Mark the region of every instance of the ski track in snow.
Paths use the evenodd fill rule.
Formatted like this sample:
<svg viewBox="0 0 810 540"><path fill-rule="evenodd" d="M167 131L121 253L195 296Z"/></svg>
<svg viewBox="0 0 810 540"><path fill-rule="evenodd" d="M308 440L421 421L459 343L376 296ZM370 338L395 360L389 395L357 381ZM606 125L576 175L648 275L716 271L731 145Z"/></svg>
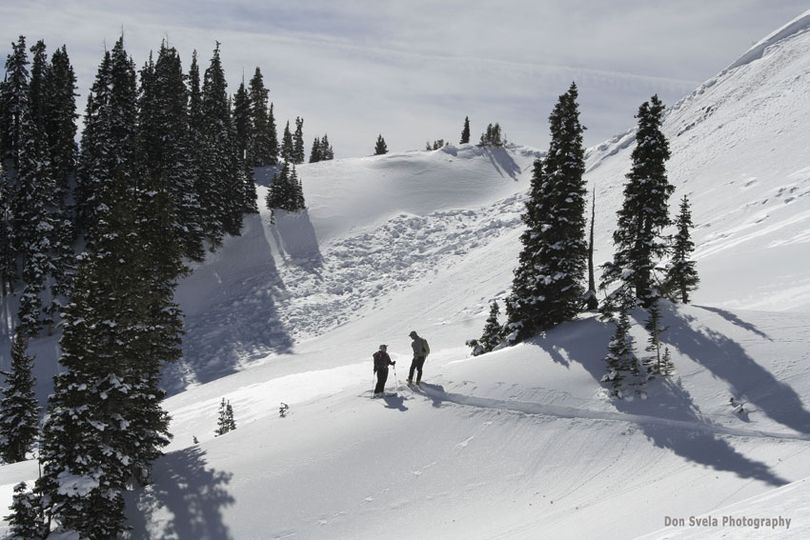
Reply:
<svg viewBox="0 0 810 540"><path fill-rule="evenodd" d="M487 409L495 409L519 414L540 415L564 419L585 419L624 422L640 425L657 425L692 431L751 438L810 441L810 435L795 433L783 433L732 428L714 423L709 416L700 416L706 423L699 423L653 416L559 406L544 403L494 399L440 391L424 387L413 392L423 395L436 401L453 403L457 405ZM458 445L465 446L474 437L471 437Z"/></svg>

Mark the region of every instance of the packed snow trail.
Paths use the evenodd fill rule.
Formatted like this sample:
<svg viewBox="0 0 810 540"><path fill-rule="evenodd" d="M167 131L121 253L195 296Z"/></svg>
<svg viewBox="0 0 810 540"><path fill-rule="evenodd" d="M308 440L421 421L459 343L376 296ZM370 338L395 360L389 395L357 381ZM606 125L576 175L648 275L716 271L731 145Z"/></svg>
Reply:
<svg viewBox="0 0 810 540"><path fill-rule="evenodd" d="M776 439L810 441L810 434L772 432L731 428L714 422L711 417L701 416L699 422L681 420L613 411L601 411L552 405L542 403L495 399L445 392L441 386L424 383L413 393L421 394L439 403L450 402L458 405L490 409L495 409L524 414L541 415L573 419L584 418L598 420L623 422L641 425L656 425L691 431L754 438Z"/></svg>

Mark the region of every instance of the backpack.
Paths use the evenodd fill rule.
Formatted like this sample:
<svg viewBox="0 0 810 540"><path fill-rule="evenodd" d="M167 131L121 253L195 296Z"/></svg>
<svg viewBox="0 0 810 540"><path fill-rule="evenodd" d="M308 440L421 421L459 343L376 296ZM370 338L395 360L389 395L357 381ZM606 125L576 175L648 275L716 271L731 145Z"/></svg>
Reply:
<svg viewBox="0 0 810 540"><path fill-rule="evenodd" d="M421 339L422 351L424 356L427 357L430 353L430 348L426 339L422 338Z"/></svg>

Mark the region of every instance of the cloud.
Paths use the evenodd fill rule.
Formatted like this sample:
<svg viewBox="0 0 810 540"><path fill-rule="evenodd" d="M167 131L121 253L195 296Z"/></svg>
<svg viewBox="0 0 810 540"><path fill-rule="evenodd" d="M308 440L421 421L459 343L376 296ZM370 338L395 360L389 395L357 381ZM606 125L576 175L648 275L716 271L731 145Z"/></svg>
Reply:
<svg viewBox="0 0 810 540"><path fill-rule="evenodd" d="M164 37L181 51L187 68L192 49L198 49L203 69L216 40L220 40L231 91L244 74L248 79L258 64L270 89L280 127L299 114L305 119L304 131L307 142L327 131L339 157L371 154L376 134L382 132L392 150L421 149L427 139L457 140L466 114L471 118L474 138L490 122L500 122L510 140L543 148L547 142L547 117L557 97L573 80L578 83L587 144L594 144L633 125L633 116L639 104L655 92L670 104L734 60L754 42L804 10L801 1L787 0L775 4L766 0L674 0L669 2L574 0L479 2L413 0L406 2L313 0L306 3L256 0L217 2L205 0L142 0L138 5L97 0L32 1L0 7L0 43L8 44L24 33L31 42L43 37L51 50L65 42L77 72L80 92L86 94L106 44L111 46L123 28L128 50L139 66Z"/></svg>

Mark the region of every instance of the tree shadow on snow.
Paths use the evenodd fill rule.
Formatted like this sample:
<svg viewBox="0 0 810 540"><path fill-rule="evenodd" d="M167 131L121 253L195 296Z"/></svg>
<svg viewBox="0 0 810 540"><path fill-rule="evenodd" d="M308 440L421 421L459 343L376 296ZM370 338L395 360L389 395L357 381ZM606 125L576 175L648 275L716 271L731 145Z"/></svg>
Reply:
<svg viewBox="0 0 810 540"><path fill-rule="evenodd" d="M695 305L694 307L715 313L719 315L731 323L770 341L774 341L769 336L757 328L756 326L741 319L735 314L716 307L706 306L699 306Z"/></svg>
<svg viewBox="0 0 810 540"><path fill-rule="evenodd" d="M285 295L285 287L277 269L271 247L265 235L261 215L245 215L242 238L236 239L228 238L223 246L179 285L175 296L184 312L183 360L165 367L163 383L170 394L183 390L189 382L205 383L232 373L244 363L264 357L271 353L283 354L292 351L293 340L280 319L276 299Z"/></svg>
<svg viewBox="0 0 810 540"><path fill-rule="evenodd" d="M153 477L157 482L140 491L129 494L127 505L129 521L132 528L129 538L148 539L170 538L180 540L228 540L233 538L223 520L222 509L234 504L235 500L226 488L232 478L231 474L206 467L205 453L198 445L168 454L154 462Z"/></svg>
<svg viewBox="0 0 810 540"><path fill-rule="evenodd" d="M290 212L276 208L273 212L275 222L270 228L282 255L286 255L291 262L305 269L313 272L322 266L323 261L316 234L308 213L306 209L296 212Z"/></svg>
<svg viewBox="0 0 810 540"><path fill-rule="evenodd" d="M504 147L484 146L484 154L488 157L495 168L502 176L506 175L515 180L517 180L522 171L510 154Z"/></svg>
<svg viewBox="0 0 810 540"><path fill-rule="evenodd" d="M668 328L664 335L664 339L695 362L705 367L715 376L726 381L730 386L735 398L753 405L773 420L803 434L810 434L810 413L805 408L801 397L788 385L778 380L768 371L751 358L739 344L721 333L705 328L698 330L691 327L690 322L694 322L694 317L678 312L672 305L664 304L662 311L664 323Z"/></svg>
<svg viewBox="0 0 810 540"><path fill-rule="evenodd" d="M741 477L756 479L774 486L784 485L788 481L771 472L766 464L748 458L740 453L727 441L718 437L701 416L699 409L685 389L669 380L655 380L648 383L648 399L630 401L614 399L610 402L617 411L637 417L628 420L637 425L655 446L667 449L691 462L722 471L732 472ZM600 322L594 318L564 324L544 335L536 337L532 342L543 349L557 362L567 365L575 362L580 364L593 378L599 386L606 367L603 359L606 353L608 343L613 333L613 325Z"/></svg>

